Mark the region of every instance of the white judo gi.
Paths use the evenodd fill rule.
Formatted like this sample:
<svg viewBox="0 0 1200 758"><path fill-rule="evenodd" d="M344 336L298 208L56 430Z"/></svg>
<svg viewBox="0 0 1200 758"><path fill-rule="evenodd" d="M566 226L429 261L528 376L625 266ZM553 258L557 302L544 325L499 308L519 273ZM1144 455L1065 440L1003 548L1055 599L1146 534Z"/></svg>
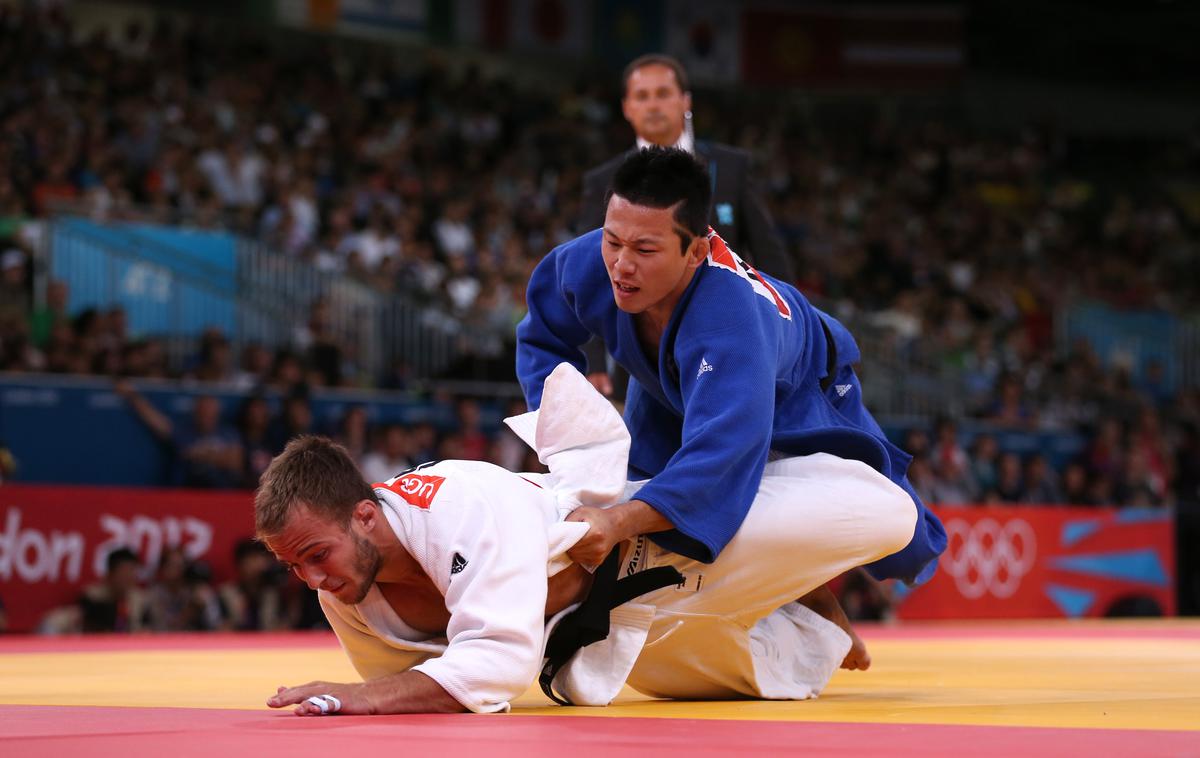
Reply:
<svg viewBox="0 0 1200 758"><path fill-rule="evenodd" d="M538 452L550 474L515 474L484 462L440 461L375 486L390 527L444 596L450 618L445 637L431 637L406 625L375 586L359 605L347 605L320 591L321 606L356 670L367 680L410 669L427 674L471 712L502 712L538 678L548 634L571 607L546 623L547 579L570 564L565 554L586 532L588 524L562 520L579 505L610 505L631 498L641 484L624 481L629 436L620 417L575 369L563 363L547 380L540 410L505 421ZM767 465L759 492L741 529L711 565L666 552L643 537L631 545L620 568L620 577L667 564L683 574L684 584L653 591L613 610L610 637L581 649L553 680L556 690L578 705L608 705L625 683L651 696L694 699L731 698L805 699L819 693L849 650L850 640L840 627L793 601L845 571L901 550L913 536L917 513L910 496L868 465L824 454L778 460Z"/></svg>

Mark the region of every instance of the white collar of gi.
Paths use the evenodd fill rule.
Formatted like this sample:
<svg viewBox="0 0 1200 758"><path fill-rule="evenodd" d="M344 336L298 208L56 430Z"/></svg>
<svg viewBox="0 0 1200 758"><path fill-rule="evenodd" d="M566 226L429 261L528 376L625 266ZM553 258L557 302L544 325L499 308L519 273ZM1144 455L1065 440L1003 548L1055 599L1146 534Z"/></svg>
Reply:
<svg viewBox="0 0 1200 758"><path fill-rule="evenodd" d="M685 151L690 154L694 154L694 140L688 129L684 129L678 141L672 146ZM638 136L636 141L638 149L645 149L652 146L654 143L649 142Z"/></svg>

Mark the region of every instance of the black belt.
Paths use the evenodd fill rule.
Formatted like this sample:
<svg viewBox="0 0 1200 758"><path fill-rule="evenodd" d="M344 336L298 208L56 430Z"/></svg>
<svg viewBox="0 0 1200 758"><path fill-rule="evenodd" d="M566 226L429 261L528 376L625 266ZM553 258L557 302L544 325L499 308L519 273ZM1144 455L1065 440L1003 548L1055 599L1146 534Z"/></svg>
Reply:
<svg viewBox="0 0 1200 758"><path fill-rule="evenodd" d="M611 610L649 592L669 586L681 584L685 579L676 568L669 566L652 568L618 580L620 546L614 548L594 574L593 584L586 599L573 611L564 617L551 633L546 648L546 662L539 678L540 687L548 697L560 705L571 705L570 701L554 693L552 683L559 670L583 647L604 639L609 635Z"/></svg>

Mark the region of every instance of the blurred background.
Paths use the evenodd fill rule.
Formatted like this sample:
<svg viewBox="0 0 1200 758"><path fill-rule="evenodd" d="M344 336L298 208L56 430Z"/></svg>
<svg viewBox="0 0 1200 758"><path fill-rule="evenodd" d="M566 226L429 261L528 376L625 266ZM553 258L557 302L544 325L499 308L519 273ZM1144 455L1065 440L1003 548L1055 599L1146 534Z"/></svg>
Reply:
<svg viewBox="0 0 1200 758"><path fill-rule="evenodd" d="M1200 610L1200 144L1200 10L1188 2L923 2L902 6L762 0L246 0L0 2L0 628L18 632L311 628L323 622L310 594L281 574L251 536L249 492L272 457L297 433L324 432L344 442L373 482L430 458L486 459L517 471L539 467L499 420L525 409L513 372L513 342L530 270L548 250L582 232L584 174L635 144L622 110L622 67L644 52L673 54L688 71L695 138L738 146L754 158L756 190L784 256L776 272L849 326L860 342L865 398L891 438L915 456L910 479L946 522L952 541L937 579L914 591L849 575L840 588L851 616L874 619L1197 614Z"/></svg>

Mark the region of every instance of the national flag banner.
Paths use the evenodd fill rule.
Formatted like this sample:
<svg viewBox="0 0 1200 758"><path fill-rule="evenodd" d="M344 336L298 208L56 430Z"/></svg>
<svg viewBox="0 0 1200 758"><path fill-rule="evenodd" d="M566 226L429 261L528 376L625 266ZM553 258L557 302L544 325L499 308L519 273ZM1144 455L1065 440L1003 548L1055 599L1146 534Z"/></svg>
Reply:
<svg viewBox="0 0 1200 758"><path fill-rule="evenodd" d="M305 29L325 31L332 30L336 25L340 0L274 0L274 20L281 25Z"/></svg>
<svg viewBox="0 0 1200 758"><path fill-rule="evenodd" d="M662 0L597 0L596 23L596 51L610 67L619 69L642 54L663 52L665 45L664 18L665 10Z"/></svg>
<svg viewBox="0 0 1200 758"><path fill-rule="evenodd" d="M452 23L453 31L450 37L456 44L467 47L485 49L493 51L504 51L510 47L512 36L512 0L454 0L454 9Z"/></svg>
<svg viewBox="0 0 1200 758"><path fill-rule="evenodd" d="M742 11L739 5L719 0L668 0L667 12L666 52L680 60L693 83L732 83L740 80L741 46L740 32Z"/></svg>
<svg viewBox="0 0 1200 758"><path fill-rule="evenodd" d="M959 78L965 65L965 12L959 7L875 6L856 8L816 6L793 9L778 7L747 9L742 16L742 71L744 80L751 84L812 86L817 87L932 87L949 85Z"/></svg>
<svg viewBox="0 0 1200 758"><path fill-rule="evenodd" d="M592 51L594 3L590 0L454 0L451 38L457 45L506 52L548 53L565 57L583 58Z"/></svg>
<svg viewBox="0 0 1200 758"><path fill-rule="evenodd" d="M593 3L588 0L510 0L512 11L512 45L515 50L552 53L560 55L581 58L591 54Z"/></svg>
<svg viewBox="0 0 1200 758"><path fill-rule="evenodd" d="M427 0L337 0L337 30L348 34L373 37L424 36L427 25Z"/></svg>

